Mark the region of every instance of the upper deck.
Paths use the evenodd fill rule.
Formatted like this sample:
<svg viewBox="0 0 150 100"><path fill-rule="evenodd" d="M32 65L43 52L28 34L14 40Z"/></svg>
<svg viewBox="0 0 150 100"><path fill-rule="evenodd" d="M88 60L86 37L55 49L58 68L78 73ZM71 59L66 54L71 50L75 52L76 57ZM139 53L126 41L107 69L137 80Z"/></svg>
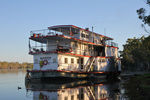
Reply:
<svg viewBox="0 0 150 100"><path fill-rule="evenodd" d="M39 41L42 39L37 39L35 38L48 37L60 36L68 39L72 39L80 41L81 40L83 42L87 42L97 44L109 45L110 46L118 47L118 45L116 43L112 42L113 38L108 37L91 31L90 32L88 28L85 29L77 27L78 26L70 25L57 25L59 26L54 26L48 27L48 29L39 30L35 30L30 32L30 39L40 42L44 41L45 40Z"/></svg>
<svg viewBox="0 0 150 100"><path fill-rule="evenodd" d="M54 26L48 27L48 29L39 30L31 31L29 40L30 39L37 42L44 44L45 44L45 51L54 51L58 49L59 48L58 45L61 47L65 48L66 49L70 49L68 48L73 46L69 45L67 48L67 46L59 45L61 44L60 42L64 42L64 40L66 40L70 42L72 41L77 42L81 44L84 44L98 46L103 46L118 48L118 45L116 43L112 42L113 38L108 37L91 31L90 32L88 28L84 29L73 25L56 25L58 26ZM36 46L32 49L36 48L39 48L44 47L43 45L39 46ZM53 44L49 44L53 42L53 41L55 41L55 43ZM53 50L50 50L50 45ZM58 43L59 40L59 44ZM76 43L75 45L77 45ZM79 49L81 49L80 47ZM40 51L42 51L41 49Z"/></svg>

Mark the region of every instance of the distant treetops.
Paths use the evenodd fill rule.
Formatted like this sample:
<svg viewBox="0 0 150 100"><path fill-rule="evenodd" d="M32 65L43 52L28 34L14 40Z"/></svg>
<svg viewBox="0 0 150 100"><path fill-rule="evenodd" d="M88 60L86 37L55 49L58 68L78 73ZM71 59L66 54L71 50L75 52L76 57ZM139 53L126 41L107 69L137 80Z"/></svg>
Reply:
<svg viewBox="0 0 150 100"><path fill-rule="evenodd" d="M9 62L3 61L5 62L0 62L0 69L13 69L24 68L28 68L26 67L30 68L33 68L33 64L32 63L22 62L24 63L14 62Z"/></svg>

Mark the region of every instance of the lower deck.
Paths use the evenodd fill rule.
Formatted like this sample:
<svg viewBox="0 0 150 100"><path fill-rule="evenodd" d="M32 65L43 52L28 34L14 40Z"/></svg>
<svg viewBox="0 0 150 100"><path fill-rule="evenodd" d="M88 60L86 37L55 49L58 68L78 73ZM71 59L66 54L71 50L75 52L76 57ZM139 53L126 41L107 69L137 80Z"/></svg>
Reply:
<svg viewBox="0 0 150 100"><path fill-rule="evenodd" d="M116 71L121 71L121 64L120 60L113 57L108 57L92 56L78 56L66 54L60 53L49 53L47 54L38 54L34 55L34 66L33 70L54 70L69 71L86 72L99 72Z"/></svg>

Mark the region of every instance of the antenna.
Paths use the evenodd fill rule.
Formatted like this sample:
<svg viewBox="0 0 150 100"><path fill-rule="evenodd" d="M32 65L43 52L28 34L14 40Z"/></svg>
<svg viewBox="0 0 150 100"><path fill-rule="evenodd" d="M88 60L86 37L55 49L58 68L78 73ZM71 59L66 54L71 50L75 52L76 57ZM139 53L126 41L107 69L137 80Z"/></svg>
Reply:
<svg viewBox="0 0 150 100"><path fill-rule="evenodd" d="M94 39L93 32L93 25L92 27L92 43L94 43ZM92 47L92 56L94 56L93 53L93 44Z"/></svg>
<svg viewBox="0 0 150 100"><path fill-rule="evenodd" d="M94 39L93 34L93 25L92 28L92 42L94 41L93 37Z"/></svg>

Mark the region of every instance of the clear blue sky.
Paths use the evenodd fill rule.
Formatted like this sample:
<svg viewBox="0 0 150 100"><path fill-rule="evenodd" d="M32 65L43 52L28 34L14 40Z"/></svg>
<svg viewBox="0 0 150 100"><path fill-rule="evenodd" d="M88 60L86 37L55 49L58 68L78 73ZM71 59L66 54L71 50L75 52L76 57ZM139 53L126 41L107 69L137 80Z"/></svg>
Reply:
<svg viewBox="0 0 150 100"><path fill-rule="evenodd" d="M141 22L138 18L136 10L142 7L149 8L144 2L144 0L1 0L0 3L0 61L17 62L32 62L33 60L32 55L28 55L28 39L30 35L30 31L33 30L45 29L50 26L57 25L74 25L83 28L88 27L91 29L92 26L94 26L94 32L96 32L104 35L104 28L106 28L106 35L115 39L113 40L118 43L121 51L123 49L122 45L126 43L127 38L139 37L143 36L140 34L146 34L141 27Z"/></svg>

